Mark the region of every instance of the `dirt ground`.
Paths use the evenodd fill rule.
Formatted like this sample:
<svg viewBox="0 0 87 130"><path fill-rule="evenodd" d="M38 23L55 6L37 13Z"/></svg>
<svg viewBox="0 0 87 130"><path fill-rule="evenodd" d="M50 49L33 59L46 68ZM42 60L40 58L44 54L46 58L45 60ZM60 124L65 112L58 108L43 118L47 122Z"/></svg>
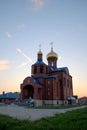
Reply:
<svg viewBox="0 0 87 130"><path fill-rule="evenodd" d="M9 105L5 106L0 106L0 114L8 115L14 118L20 119L25 120L23 119L32 120L37 120L42 118L43 117L53 116L58 113L65 113L65 112L74 110L82 108L87 107L87 105L78 107L63 109L36 109L32 108L34 109L31 108L21 107L14 105Z"/></svg>

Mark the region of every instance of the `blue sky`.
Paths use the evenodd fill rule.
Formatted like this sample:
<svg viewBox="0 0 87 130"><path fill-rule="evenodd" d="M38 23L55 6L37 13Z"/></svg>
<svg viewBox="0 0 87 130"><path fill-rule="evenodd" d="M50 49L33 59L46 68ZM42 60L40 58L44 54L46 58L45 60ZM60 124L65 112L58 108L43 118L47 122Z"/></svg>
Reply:
<svg viewBox="0 0 87 130"><path fill-rule="evenodd" d="M79 97L83 96L87 96L87 83L86 79L87 75L87 68L86 70L87 64L87 10L87 0L0 0L0 55L0 94L3 91L9 92L10 91L20 91L20 85L23 81L25 77L29 76L31 72L31 67L32 63L36 62L37 58L37 53L39 48L39 44L41 44L41 48L43 52L43 60L47 63L46 59L46 55L50 52L50 42L54 42L54 43L53 47L55 52L59 55L60 58L58 62L58 67L62 67L67 66L73 78L73 84L74 94L79 96Z"/></svg>

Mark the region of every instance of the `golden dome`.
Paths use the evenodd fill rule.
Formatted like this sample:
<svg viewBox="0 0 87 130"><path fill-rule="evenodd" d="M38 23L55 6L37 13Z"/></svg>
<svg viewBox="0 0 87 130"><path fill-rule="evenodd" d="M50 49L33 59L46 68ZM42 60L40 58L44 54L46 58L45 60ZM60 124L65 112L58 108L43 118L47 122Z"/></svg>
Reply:
<svg viewBox="0 0 87 130"><path fill-rule="evenodd" d="M58 59L58 57L57 52L56 54L53 50L53 42L49 43L51 44L51 52L47 54L47 60L50 58L54 58Z"/></svg>
<svg viewBox="0 0 87 130"><path fill-rule="evenodd" d="M51 58L55 58L58 59L58 57L57 53L55 53L52 49L51 52L47 54L47 59Z"/></svg>
<svg viewBox="0 0 87 130"><path fill-rule="evenodd" d="M39 48L38 54L43 54L41 50L41 45L40 43Z"/></svg>
<svg viewBox="0 0 87 130"><path fill-rule="evenodd" d="M38 54L42 54L42 51L40 50L39 49Z"/></svg>

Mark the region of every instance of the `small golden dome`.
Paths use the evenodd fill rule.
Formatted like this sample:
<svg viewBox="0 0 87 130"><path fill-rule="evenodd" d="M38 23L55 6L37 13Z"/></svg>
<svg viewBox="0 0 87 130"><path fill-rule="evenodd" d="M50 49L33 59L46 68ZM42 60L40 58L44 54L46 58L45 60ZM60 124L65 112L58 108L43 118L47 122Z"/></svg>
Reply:
<svg viewBox="0 0 87 130"><path fill-rule="evenodd" d="M52 49L51 52L47 54L47 60L50 58L54 58L58 59L58 57L57 53L55 53Z"/></svg>
<svg viewBox="0 0 87 130"><path fill-rule="evenodd" d="M40 51L39 49L38 54L43 54L41 50Z"/></svg>
<svg viewBox="0 0 87 130"><path fill-rule="evenodd" d="M41 45L40 43L39 48L38 54L43 54L41 50Z"/></svg>

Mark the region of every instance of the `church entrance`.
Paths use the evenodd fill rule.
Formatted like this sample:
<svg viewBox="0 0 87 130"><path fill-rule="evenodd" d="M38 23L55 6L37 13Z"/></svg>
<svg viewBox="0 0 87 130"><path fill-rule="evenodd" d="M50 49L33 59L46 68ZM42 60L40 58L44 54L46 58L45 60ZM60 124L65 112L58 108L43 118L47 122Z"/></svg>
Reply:
<svg viewBox="0 0 87 130"><path fill-rule="evenodd" d="M24 87L23 90L24 99L27 99L31 97L32 99L34 96L34 90L33 86L29 85L28 85Z"/></svg>

